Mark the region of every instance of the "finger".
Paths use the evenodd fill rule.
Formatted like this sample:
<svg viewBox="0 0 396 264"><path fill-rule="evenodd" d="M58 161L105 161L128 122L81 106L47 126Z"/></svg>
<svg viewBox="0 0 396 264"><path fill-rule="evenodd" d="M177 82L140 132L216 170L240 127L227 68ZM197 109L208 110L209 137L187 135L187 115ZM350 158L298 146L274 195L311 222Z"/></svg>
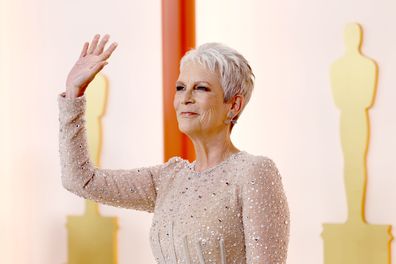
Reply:
<svg viewBox="0 0 396 264"><path fill-rule="evenodd" d="M116 42L113 42L108 49L104 52L103 52L101 56L100 56L102 60L105 60L109 58L118 45Z"/></svg>
<svg viewBox="0 0 396 264"><path fill-rule="evenodd" d="M96 34L93 39L89 48L88 53L88 54L92 54L94 50L95 50L100 37L100 35L98 34Z"/></svg>
<svg viewBox="0 0 396 264"><path fill-rule="evenodd" d="M79 58L81 58L85 56L86 56L89 44L88 42L85 42Z"/></svg>
<svg viewBox="0 0 396 264"><path fill-rule="evenodd" d="M105 46L108 41L110 36L107 33L102 39L97 47L93 53L93 54L98 55L100 55L103 51Z"/></svg>

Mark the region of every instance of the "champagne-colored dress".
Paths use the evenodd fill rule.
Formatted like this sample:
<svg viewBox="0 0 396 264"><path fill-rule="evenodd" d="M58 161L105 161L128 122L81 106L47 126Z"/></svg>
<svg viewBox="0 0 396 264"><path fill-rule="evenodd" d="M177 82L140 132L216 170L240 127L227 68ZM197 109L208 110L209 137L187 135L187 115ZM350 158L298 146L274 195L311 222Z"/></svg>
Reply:
<svg viewBox="0 0 396 264"><path fill-rule="evenodd" d="M243 151L234 154L216 166L200 172L194 170L195 162L190 162L179 157L173 157L165 163L154 166L124 170L116 169L104 169L95 167L89 159L84 118L86 103L86 96L69 99L63 93L58 95L60 129L59 140L59 148L61 164L61 177L63 186L71 192L87 199L114 206L146 211L154 213L150 234L150 244L157 263L164 264L188 263L245 264L282 264L286 262L289 234L289 210L282 184L282 179L273 161L266 157L253 155Z"/></svg>

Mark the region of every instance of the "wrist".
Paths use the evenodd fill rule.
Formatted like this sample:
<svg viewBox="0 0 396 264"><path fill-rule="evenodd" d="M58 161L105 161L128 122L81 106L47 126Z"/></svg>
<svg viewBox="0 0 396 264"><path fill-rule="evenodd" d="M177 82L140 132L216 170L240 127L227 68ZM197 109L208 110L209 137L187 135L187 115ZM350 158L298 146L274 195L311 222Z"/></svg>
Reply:
<svg viewBox="0 0 396 264"><path fill-rule="evenodd" d="M81 96L77 91L79 90L75 88L66 88L66 98L68 98L73 99L78 97Z"/></svg>

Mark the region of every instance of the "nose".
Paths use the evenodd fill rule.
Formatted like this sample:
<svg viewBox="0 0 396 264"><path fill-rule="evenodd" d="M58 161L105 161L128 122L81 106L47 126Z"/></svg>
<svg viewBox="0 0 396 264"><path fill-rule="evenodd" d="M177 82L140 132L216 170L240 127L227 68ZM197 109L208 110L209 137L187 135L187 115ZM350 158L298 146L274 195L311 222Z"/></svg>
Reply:
<svg viewBox="0 0 396 264"><path fill-rule="evenodd" d="M190 90L186 90L183 96L182 100L182 104L188 105L186 104L194 103L195 101L192 95L192 92Z"/></svg>

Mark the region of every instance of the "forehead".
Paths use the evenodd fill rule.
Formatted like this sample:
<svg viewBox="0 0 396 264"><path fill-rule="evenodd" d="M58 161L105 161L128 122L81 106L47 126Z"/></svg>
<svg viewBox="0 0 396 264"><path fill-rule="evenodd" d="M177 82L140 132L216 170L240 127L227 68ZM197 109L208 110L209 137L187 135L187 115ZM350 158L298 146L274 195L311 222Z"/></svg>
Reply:
<svg viewBox="0 0 396 264"><path fill-rule="evenodd" d="M194 61L189 61L185 63L184 63L183 67L180 70L178 81L183 82L192 82L203 81L208 82L214 85L216 84L220 84L219 74L216 72L211 71L209 68L202 64L198 62Z"/></svg>

